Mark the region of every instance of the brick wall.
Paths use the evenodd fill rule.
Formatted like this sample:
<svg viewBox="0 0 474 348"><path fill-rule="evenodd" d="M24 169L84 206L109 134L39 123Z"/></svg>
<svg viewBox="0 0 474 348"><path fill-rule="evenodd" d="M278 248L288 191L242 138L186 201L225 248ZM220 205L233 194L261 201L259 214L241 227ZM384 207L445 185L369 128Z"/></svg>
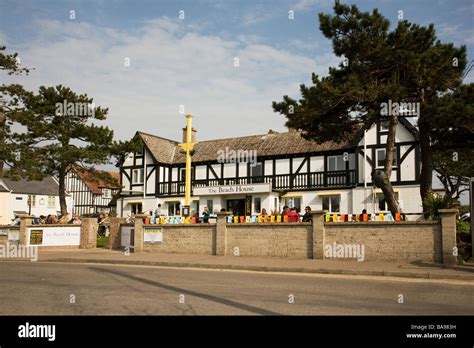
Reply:
<svg viewBox="0 0 474 348"><path fill-rule="evenodd" d="M227 236L226 255L232 255L239 254L239 256L249 256L272 257L298 259L304 259L308 258L308 236L312 231L312 227L310 223L301 223L292 225L282 224L236 224L227 226Z"/></svg>
<svg viewBox="0 0 474 348"><path fill-rule="evenodd" d="M214 225L159 225L163 231L163 241L160 243L143 243L143 250L146 251L176 253L211 254L212 246L212 238L213 230L217 227Z"/></svg>
<svg viewBox="0 0 474 348"><path fill-rule="evenodd" d="M392 261L398 260L407 261L435 261L440 262L441 244L441 228L437 221L432 222L428 221L426 222L377 222L355 223L334 222L324 224L325 234L325 245L332 245L334 242L338 244L356 244L364 246L365 261L371 261L377 260Z"/></svg>
<svg viewBox="0 0 474 348"><path fill-rule="evenodd" d="M323 211L313 212L313 223L288 223L274 224L268 223L258 224L254 223L226 224L227 213L219 213L217 225L192 225L188 224L174 225L152 225L163 229L163 241L155 244L143 242L143 222L139 217L135 222L135 252L148 251L154 252L187 253L218 255L290 258L295 259L319 259L328 258L325 254L325 247L333 245L359 245L364 247L364 261L421 261L455 263L457 258L451 255L456 241L455 228L456 210L442 210L442 221L402 222L323 222Z"/></svg>

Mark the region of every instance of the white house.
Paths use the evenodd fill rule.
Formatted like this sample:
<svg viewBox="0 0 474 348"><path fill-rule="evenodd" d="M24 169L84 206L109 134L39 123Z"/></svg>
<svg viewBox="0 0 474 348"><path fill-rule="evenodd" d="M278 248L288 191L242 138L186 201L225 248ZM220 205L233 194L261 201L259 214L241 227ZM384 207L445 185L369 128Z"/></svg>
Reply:
<svg viewBox="0 0 474 348"><path fill-rule="evenodd" d="M356 214L365 209L370 213L388 212L382 191L372 186L371 169L382 168L385 156L385 141L389 130L382 125L375 124L367 129L362 128L353 134L352 139L342 143L330 142L319 144L303 139L298 131L279 133L271 131L267 134L225 139L203 141L196 144L192 158L192 201L191 210L202 212L205 205L214 213L223 208L240 215L259 214L264 207L268 213L281 210L284 205L293 206L302 211L306 205L315 210L326 210L343 214ZM185 179L185 156L178 146L178 142L138 131L136 135L143 141L143 148L140 152L125 154L119 163L122 191L117 203L118 216L126 216L133 213L154 211L158 204L162 204L162 212L169 215L180 215L184 201ZM420 153L416 127L401 118L396 133L396 155L391 180L403 213L412 221L421 216L422 206L419 191ZM222 160L222 153L233 151L256 155L254 159L249 156L243 161Z"/></svg>
<svg viewBox="0 0 474 348"><path fill-rule="evenodd" d="M40 181L30 181L23 179L16 181L5 178L0 179L0 225L10 224L17 214L26 214L30 213L38 218L41 215L60 215L59 192L59 185L55 178L51 177L47 177ZM69 214L71 214L73 207L73 200L71 195L66 194L66 201ZM31 207L27 203L30 199Z"/></svg>

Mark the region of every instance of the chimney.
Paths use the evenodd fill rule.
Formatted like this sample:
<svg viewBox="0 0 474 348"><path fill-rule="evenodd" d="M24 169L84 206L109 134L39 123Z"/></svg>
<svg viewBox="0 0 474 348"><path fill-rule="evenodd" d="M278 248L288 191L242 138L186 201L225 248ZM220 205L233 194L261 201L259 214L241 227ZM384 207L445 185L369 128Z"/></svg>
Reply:
<svg viewBox="0 0 474 348"><path fill-rule="evenodd" d="M191 135L191 140L192 142L196 142L196 131L197 133L196 129L192 128ZM181 129L183 130L183 135L182 140L184 144L186 141L186 130L187 128L185 127Z"/></svg>

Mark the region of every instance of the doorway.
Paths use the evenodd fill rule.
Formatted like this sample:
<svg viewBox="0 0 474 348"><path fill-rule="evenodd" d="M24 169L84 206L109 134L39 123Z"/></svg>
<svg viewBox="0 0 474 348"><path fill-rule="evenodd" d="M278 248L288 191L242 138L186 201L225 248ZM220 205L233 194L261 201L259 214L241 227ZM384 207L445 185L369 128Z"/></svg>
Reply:
<svg viewBox="0 0 474 348"><path fill-rule="evenodd" d="M245 215L245 199L231 199L227 200L227 211L232 212L234 216L235 215Z"/></svg>

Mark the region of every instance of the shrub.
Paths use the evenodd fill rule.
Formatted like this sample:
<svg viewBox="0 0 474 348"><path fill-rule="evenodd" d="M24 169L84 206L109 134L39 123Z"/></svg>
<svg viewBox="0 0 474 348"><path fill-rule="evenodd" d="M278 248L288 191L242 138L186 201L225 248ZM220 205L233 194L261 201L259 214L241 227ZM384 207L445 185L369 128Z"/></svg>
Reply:
<svg viewBox="0 0 474 348"><path fill-rule="evenodd" d="M450 207L453 202L453 200L445 196L442 196L438 194L432 193L432 194L425 198L424 202L427 207L428 207L430 214L430 218L433 219L439 219L439 209L445 209Z"/></svg>

